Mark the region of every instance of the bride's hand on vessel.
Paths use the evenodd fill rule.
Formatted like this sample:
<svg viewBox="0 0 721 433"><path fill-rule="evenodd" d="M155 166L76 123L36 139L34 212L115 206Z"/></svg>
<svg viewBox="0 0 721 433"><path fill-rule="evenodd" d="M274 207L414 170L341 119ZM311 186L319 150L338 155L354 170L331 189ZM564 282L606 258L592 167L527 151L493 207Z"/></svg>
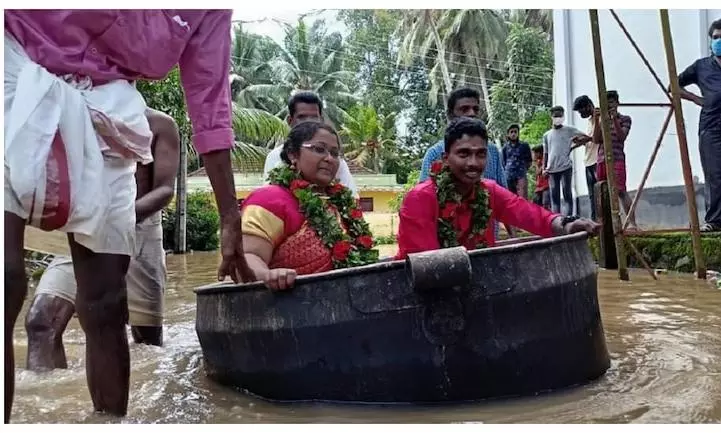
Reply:
<svg viewBox="0 0 721 433"><path fill-rule="evenodd" d="M260 275L262 280L269 289L274 290L285 290L292 287L297 276L296 271L292 269L280 268L266 270L266 272Z"/></svg>

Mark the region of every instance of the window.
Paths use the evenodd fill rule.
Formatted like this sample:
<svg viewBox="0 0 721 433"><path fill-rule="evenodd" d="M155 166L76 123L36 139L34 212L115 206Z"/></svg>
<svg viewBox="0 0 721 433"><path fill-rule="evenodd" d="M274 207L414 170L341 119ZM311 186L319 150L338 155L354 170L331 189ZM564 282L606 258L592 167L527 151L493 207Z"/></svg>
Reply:
<svg viewBox="0 0 721 433"><path fill-rule="evenodd" d="M373 199L372 197L368 197L366 198L360 198L360 202L361 210L364 212L372 212L374 204Z"/></svg>

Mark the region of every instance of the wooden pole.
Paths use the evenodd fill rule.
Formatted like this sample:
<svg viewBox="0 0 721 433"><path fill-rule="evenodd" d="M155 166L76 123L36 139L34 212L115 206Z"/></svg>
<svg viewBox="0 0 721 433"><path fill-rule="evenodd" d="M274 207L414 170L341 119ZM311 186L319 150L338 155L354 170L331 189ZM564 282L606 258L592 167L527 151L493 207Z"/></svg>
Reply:
<svg viewBox="0 0 721 433"><path fill-rule="evenodd" d="M669 19L668 10L660 9L660 18L668 69L673 109L680 152L682 169L686 193L691 226L693 251L697 276L702 279L706 279L706 267L701 245L700 231L696 197L688 149L684 120L683 116L675 57Z"/></svg>
<svg viewBox="0 0 721 433"><path fill-rule="evenodd" d="M175 226L174 253L179 254L183 254L187 252L186 236L187 208L187 142L183 139L180 145L179 163L176 181L176 203Z"/></svg>
<svg viewBox="0 0 721 433"><path fill-rule="evenodd" d="M647 180L656 158L671 119L673 115L673 111L671 108L668 112L663 124L654 148L646 168L642 177L642 179L631 205L622 223L623 230L626 230L630 222L630 216L634 214Z"/></svg>
<svg viewBox="0 0 721 433"><path fill-rule="evenodd" d="M599 98L606 172L612 217L612 224L614 232L619 279L627 281L629 277L627 266L627 261L620 216L618 193L616 188L610 127L610 122L608 114L608 104L606 92L604 65L603 61L598 16L598 10L590 8L589 13L593 45L596 75Z"/></svg>

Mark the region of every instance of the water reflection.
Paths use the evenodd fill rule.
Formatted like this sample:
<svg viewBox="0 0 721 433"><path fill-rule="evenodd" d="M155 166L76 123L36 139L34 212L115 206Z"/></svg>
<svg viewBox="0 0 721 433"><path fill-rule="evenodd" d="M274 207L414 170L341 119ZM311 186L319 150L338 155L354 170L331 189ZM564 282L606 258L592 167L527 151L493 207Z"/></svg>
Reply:
<svg viewBox="0 0 721 433"><path fill-rule="evenodd" d="M166 291L166 347L131 345L132 374L129 414L124 423L192 423L393 422L435 423L446 422L524 423L569 422L609 423L622 422L721 422L721 318L721 292L707 283L676 275L664 275L655 283L643 272L632 272L632 282L619 282L613 272L599 272L599 294L608 347L612 357L612 366L603 378L586 386L535 397L453 406L398 406L388 407L312 404L271 404L218 385L206 378L202 369L202 356L194 329L195 307L193 287L214 281L218 254L196 253L185 256L169 256L168 261L168 285ZM75 318L64 335L70 369L37 374L18 368L15 406L13 423L95 423L116 421L90 413L91 404L85 381L83 335ZM15 334L17 366L24 366L27 346L22 312Z"/></svg>

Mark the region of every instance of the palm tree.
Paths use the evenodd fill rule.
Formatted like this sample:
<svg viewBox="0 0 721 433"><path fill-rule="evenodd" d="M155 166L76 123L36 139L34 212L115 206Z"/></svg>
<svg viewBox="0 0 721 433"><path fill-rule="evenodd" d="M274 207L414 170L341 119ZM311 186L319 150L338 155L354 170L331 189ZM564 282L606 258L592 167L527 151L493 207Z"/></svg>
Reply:
<svg viewBox="0 0 721 433"><path fill-rule="evenodd" d="M394 151L394 133L395 113L384 115L378 114L375 108L371 106L354 106L346 115L340 131L340 135L346 143L344 147L345 158L352 161L361 166L369 167L377 173L381 172L387 162L397 157L397 152Z"/></svg>
<svg viewBox="0 0 721 433"><path fill-rule="evenodd" d="M444 106L448 96L453 91L453 80L446 59L445 49L437 24L441 16L442 10L411 10L406 12L398 27L398 34L403 35L397 64L409 67L413 62L413 57L419 57L424 60L431 58L435 59L434 64L429 73L429 79L431 83L431 90L429 94L429 102L431 106L435 106L437 102L437 94L442 90ZM438 76L440 72L440 82Z"/></svg>
<svg viewBox="0 0 721 433"><path fill-rule="evenodd" d="M285 39L278 56L270 62L274 76L274 89L267 89L268 94L284 95L275 115L283 118L288 114L285 102L290 94L301 89L315 92L323 99L326 116L337 125L341 123L345 115L344 108L351 105L357 99L351 92L348 84L354 79L354 72L343 70L343 53L342 36L337 32L327 34L323 20L317 20L309 29L301 18L295 26L287 26Z"/></svg>
<svg viewBox="0 0 721 433"><path fill-rule="evenodd" d="M502 15L494 10L486 9L445 10L439 22L440 31L443 36L442 44L449 54L448 59L449 66L454 72L457 85L462 85L467 83L480 84L487 113L490 113L490 94L487 80L488 70L494 68L490 65L504 58L504 42L506 38L507 29ZM474 79L480 79L480 83Z"/></svg>
<svg viewBox="0 0 721 433"><path fill-rule="evenodd" d="M272 84L273 71L270 62L280 54L280 47L270 38L251 33L245 32L241 25L235 25L231 57L231 69L230 73L231 91L231 99L242 107L251 108L258 108L268 111L277 109L279 96L277 86Z"/></svg>
<svg viewBox="0 0 721 433"><path fill-rule="evenodd" d="M237 102L233 108L233 127L235 138L235 145L232 151L233 162L236 167L244 171L254 170L262 165L270 149L274 148L278 141L282 141L287 136L289 128L286 122L268 112L258 109L241 107Z"/></svg>
<svg viewBox="0 0 721 433"><path fill-rule="evenodd" d="M551 37L553 33L553 9L512 9L510 10L504 10L505 19L511 22L518 23L525 27L538 27Z"/></svg>

